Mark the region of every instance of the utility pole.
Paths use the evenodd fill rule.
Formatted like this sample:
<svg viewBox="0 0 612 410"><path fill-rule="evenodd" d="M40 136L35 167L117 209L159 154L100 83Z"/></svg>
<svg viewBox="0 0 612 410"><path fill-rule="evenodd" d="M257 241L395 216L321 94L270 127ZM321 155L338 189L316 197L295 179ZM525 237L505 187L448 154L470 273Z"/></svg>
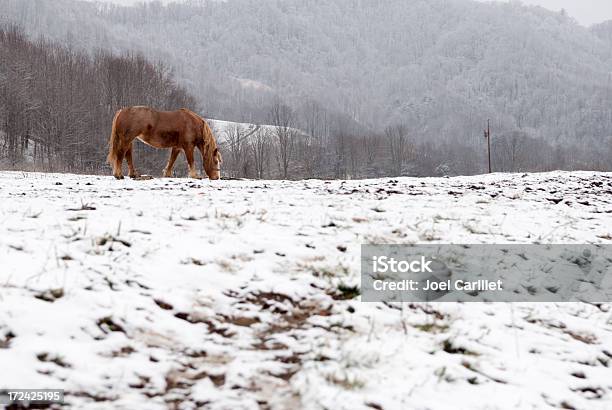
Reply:
<svg viewBox="0 0 612 410"><path fill-rule="evenodd" d="M488 173L492 173L491 160L491 141L490 143L491 137L490 124L490 120L488 120L487 123L487 127L484 132L484 136L487 141L488 155Z"/></svg>

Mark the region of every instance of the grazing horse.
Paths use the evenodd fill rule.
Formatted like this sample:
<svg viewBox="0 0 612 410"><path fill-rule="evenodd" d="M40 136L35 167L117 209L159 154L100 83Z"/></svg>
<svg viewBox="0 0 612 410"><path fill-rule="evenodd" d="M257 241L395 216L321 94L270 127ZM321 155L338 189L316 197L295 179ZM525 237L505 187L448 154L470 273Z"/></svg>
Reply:
<svg viewBox="0 0 612 410"><path fill-rule="evenodd" d="M109 146L108 162L113 168L113 175L118 179L123 179L122 167L123 159L127 160L130 178L138 177L134 167L132 155L132 141L137 138L143 142L155 148L172 148L169 160L163 172L163 177L171 177L174 164L181 150L184 151L189 168L189 178L199 178L195 167L194 156L194 148L198 148L201 154L205 172L212 181L220 178L220 166L222 162L222 158L211 130L206 121L192 111L185 109L170 112L158 111L142 106L136 106L118 110L113 120Z"/></svg>

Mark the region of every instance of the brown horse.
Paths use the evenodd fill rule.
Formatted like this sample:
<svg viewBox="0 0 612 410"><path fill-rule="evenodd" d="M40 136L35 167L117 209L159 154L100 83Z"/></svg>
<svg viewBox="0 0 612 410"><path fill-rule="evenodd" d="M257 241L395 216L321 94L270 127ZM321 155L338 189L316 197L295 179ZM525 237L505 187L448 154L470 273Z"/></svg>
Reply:
<svg viewBox="0 0 612 410"><path fill-rule="evenodd" d="M123 179L122 163L124 158L127 160L130 177L134 178L138 177L134 167L132 155L132 141L137 138L143 142L155 148L171 148L172 152L163 173L163 177L170 177L175 162L181 150L185 153L189 168L189 178L199 178L195 167L194 156L194 148L198 148L202 156L205 172L212 181L220 178L220 166L222 162L222 158L211 130L206 121L192 111L185 109L169 112L157 111L148 107L136 106L119 110L113 120L109 148L108 161L113 168L113 175L118 179Z"/></svg>

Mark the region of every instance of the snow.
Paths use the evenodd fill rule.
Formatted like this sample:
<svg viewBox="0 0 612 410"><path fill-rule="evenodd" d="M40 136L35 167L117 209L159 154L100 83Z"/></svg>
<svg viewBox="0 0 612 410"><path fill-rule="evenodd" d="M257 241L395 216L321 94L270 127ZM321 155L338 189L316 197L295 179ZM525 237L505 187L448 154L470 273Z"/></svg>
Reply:
<svg viewBox="0 0 612 410"><path fill-rule="evenodd" d="M251 135L262 127L258 125L250 123L242 123L211 119L206 119L216 139L220 145L227 143L228 135L234 133L236 129L240 130L241 135ZM270 126L263 126L264 127L272 128Z"/></svg>
<svg viewBox="0 0 612 410"><path fill-rule="evenodd" d="M259 91L272 92L275 90L266 84L256 80L244 78L232 77L239 83L242 88L249 89L253 89Z"/></svg>
<svg viewBox="0 0 612 410"><path fill-rule="evenodd" d="M237 129L240 133L240 139L247 140L257 132L262 132L270 136L276 135L277 129L278 127L271 125L235 122L213 119L206 119L218 143L222 146L228 143L229 136L235 133ZM290 130L297 136L301 138L306 138L308 137L306 133L296 128L291 127Z"/></svg>
<svg viewBox="0 0 612 410"><path fill-rule="evenodd" d="M554 303L474 304L448 303L395 304L365 303L343 296L338 287L359 285L360 243L612 243L612 174L585 172L438 178L405 178L358 181L217 181L180 179L118 180L104 176L0 172L0 365L0 385L12 388L63 388L70 407L104 409L228 408L383 409L428 408L443 409L570 408L607 409L612 407L612 315L609 304Z"/></svg>

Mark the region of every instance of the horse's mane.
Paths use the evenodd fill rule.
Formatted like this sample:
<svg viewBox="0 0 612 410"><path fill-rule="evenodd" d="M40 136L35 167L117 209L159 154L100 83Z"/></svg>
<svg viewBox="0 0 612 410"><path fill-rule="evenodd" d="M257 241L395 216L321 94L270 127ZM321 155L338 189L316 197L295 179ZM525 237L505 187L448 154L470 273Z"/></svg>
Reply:
<svg viewBox="0 0 612 410"><path fill-rule="evenodd" d="M181 111L183 111L202 124L202 135L204 142L204 146L209 150L213 150L217 148L217 144L211 129L206 120L194 112L186 108L182 108Z"/></svg>

